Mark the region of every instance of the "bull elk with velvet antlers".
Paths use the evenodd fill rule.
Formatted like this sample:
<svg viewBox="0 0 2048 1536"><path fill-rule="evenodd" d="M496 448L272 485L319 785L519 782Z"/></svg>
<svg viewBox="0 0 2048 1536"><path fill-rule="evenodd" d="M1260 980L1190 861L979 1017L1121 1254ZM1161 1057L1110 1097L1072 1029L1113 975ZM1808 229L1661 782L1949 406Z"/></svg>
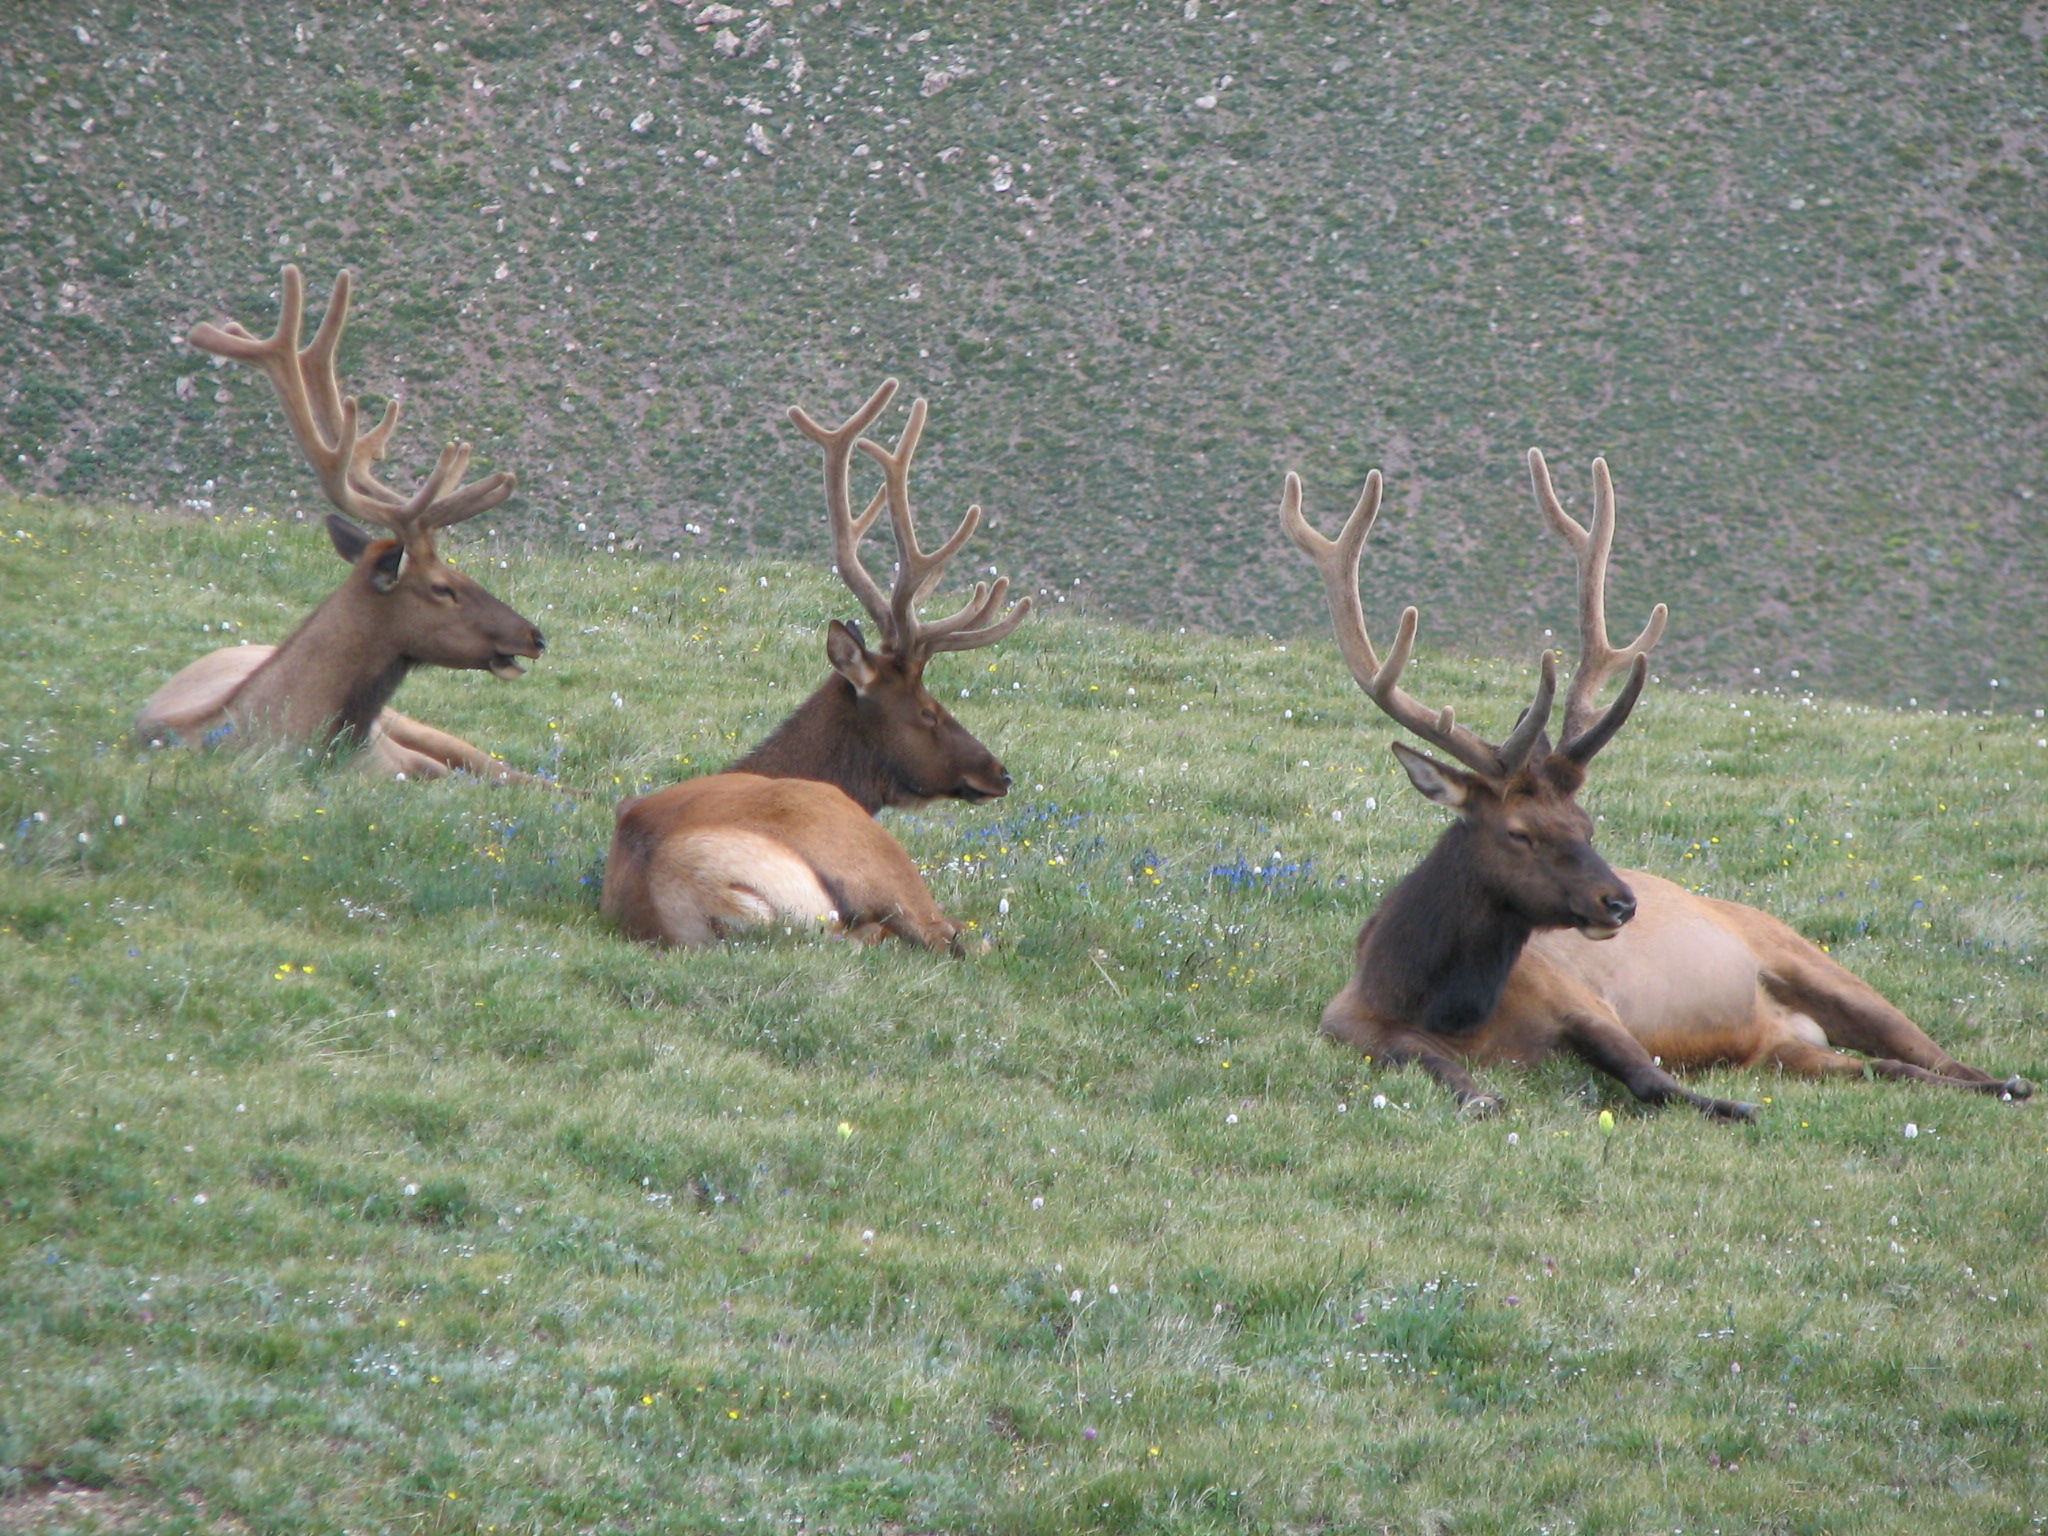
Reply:
<svg viewBox="0 0 2048 1536"><path fill-rule="evenodd" d="M342 271L312 345L300 350L305 295L300 271L283 268L283 309L274 334L260 339L236 323L196 325L188 337L194 347L255 366L274 386L290 429L337 512L325 520L332 545L352 569L348 578L282 644L219 649L179 672L149 700L136 724L141 735L283 741L324 750L359 749L362 766L401 777L439 777L460 769L488 779L536 782L471 744L387 708L389 700L415 665L486 670L503 679L523 675L520 658L537 658L545 645L538 628L438 556L434 532L499 505L515 488L515 476L501 471L464 486L471 448L452 442L416 492L404 495L373 475L400 416L396 399L370 431L359 430L359 401L342 394L334 366L350 300L351 276ZM355 526L348 516L380 527L382 538Z"/></svg>
<svg viewBox="0 0 2048 1536"><path fill-rule="evenodd" d="M1614 526L1614 496L1605 461L1594 460L1595 507L1590 531L1562 510L1540 453L1531 449L1528 466L1540 513L1576 552L1580 648L1555 749L1547 736L1558 673L1555 655L1543 653L1533 701L1505 740L1495 746L1398 686L1417 632L1417 609L1408 607L1384 661L1368 637L1358 590L1358 562L1381 497L1377 470L1337 540L1324 539L1302 517L1300 480L1289 473L1279 514L1288 536L1319 568L1340 648L1357 682L1386 715L1463 766L1442 762L1396 741L1392 747L1416 789L1459 817L1362 927L1354 976L1323 1012L1322 1030L1387 1064L1420 1063L1474 1115L1499 1110L1502 1100L1476 1083L1468 1065L1529 1064L1562 1050L1615 1077L1647 1104L1681 1100L1720 1120L1753 1119L1755 1105L1692 1093L1667 1071L1728 1064L1815 1077L1884 1076L2023 1098L2033 1091L2024 1077L2001 1080L1952 1059L1899 1010L1783 922L1750 907L1698 895L1651 873L1611 869L1592 845L1592 821L1575 800L1591 761L1621 727L1638 699L1667 611L1660 603L1636 640L1617 650L1607 639L1604 585ZM1593 711L1601 687L1624 667L1627 679L1605 711Z"/></svg>
<svg viewBox="0 0 2048 1536"><path fill-rule="evenodd" d="M961 949L966 926L942 912L907 851L874 819L883 807L914 807L942 797L977 803L1006 795L1011 778L1001 763L939 704L922 682L926 664L936 654L987 647L1010 635L1029 614L1028 596L1004 611L1009 578L977 584L964 606L945 618L922 621L916 611L978 525L981 509L971 506L949 539L927 552L917 542L909 496L908 473L928 412L918 398L894 452L861 436L895 395L897 381L888 380L842 425L829 429L794 407L790 419L824 449L826 498L837 570L877 626L880 645L871 651L857 627L834 619L827 628L826 655L834 673L767 738L728 770L620 803L606 872L602 909L634 939L680 946L706 946L734 928L783 920L823 923L869 943L890 932L931 949ZM886 502L899 555L894 591L887 599L860 559L859 544ZM850 466L856 446L882 467L883 485L861 514L853 513Z"/></svg>

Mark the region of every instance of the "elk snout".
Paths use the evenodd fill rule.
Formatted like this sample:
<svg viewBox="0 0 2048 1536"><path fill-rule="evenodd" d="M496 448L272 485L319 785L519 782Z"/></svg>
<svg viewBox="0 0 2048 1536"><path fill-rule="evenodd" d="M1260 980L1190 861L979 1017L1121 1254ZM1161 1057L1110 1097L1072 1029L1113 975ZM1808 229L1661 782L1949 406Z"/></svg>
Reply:
<svg viewBox="0 0 2048 1536"><path fill-rule="evenodd" d="M1619 887L1599 898L1600 919L1581 923L1579 930L1584 937L1594 940L1602 940L1614 937L1635 915L1637 903L1632 893L1624 887Z"/></svg>
<svg viewBox="0 0 2048 1536"><path fill-rule="evenodd" d="M966 772L953 792L953 796L972 804L1006 796L1012 783L1012 777L1001 763L991 757L986 764Z"/></svg>
<svg viewBox="0 0 2048 1536"><path fill-rule="evenodd" d="M487 669L500 679L509 680L523 676L525 669L519 665L518 657L537 658L546 650L544 637L538 628L528 624L526 639L510 648L493 653Z"/></svg>

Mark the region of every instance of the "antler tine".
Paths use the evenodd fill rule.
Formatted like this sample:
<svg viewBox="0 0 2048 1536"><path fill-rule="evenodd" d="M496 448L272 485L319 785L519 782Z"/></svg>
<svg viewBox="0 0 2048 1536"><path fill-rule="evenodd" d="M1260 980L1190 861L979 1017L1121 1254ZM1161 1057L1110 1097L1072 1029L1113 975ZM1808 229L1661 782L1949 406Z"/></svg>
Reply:
<svg viewBox="0 0 2048 1536"><path fill-rule="evenodd" d="M1335 541L1324 537L1310 525L1301 511L1302 491L1298 475L1287 473L1280 510L1281 522L1291 541L1315 564L1322 579L1338 646L1360 687L1395 722L1484 776L1503 779L1516 769L1547 724L1555 686L1555 659L1546 651L1534 700L1509 740L1497 748L1457 723L1451 706L1435 711L1398 687L1419 627L1419 611L1412 605L1403 610L1392 648L1383 661L1370 640L1357 584L1364 542L1379 512L1383 479L1376 469L1369 474L1359 500Z"/></svg>
<svg viewBox="0 0 2048 1536"><path fill-rule="evenodd" d="M825 427L798 406L788 407L789 420L825 450L825 491L837 569L842 579L887 637L893 623L891 607L858 556L859 542L879 515L887 494L886 484L857 518L851 511L850 464L854 445L892 399L899 383L890 377L839 427Z"/></svg>
<svg viewBox="0 0 2048 1536"><path fill-rule="evenodd" d="M1615 525L1615 500L1609 469L1603 457L1593 460L1594 514L1590 531L1564 511L1554 492L1544 456L1539 449L1530 448L1528 458L1532 488L1545 521L1568 543L1575 555L1581 652L1567 694L1561 746L1585 762L1611 738L1637 700L1647 668L1646 656L1661 638L1668 619L1667 605L1656 603L1646 624L1633 641L1617 650L1609 640L1605 610L1605 584ZM1618 670L1633 663L1636 675L1598 720L1592 719L1596 694Z"/></svg>
<svg viewBox="0 0 2048 1536"><path fill-rule="evenodd" d="M458 483L468 468L472 445L459 441L445 446L440 463L414 501L422 507L418 515L419 526L428 529L443 528L479 514L503 502L517 487L516 475L508 471L499 471L450 493L443 490L445 486Z"/></svg>
<svg viewBox="0 0 2048 1536"><path fill-rule="evenodd" d="M377 494L381 487L355 484L356 402L340 399L332 387L332 355L343 328L350 296L350 278L346 270L338 275L327 310L312 346L302 353L299 349L304 313L303 275L295 265L287 265L282 272L282 304L278 324L269 337L257 337L236 321L221 327L202 322L191 329L187 341L200 349L253 366L271 381L292 432L327 496L341 511L373 523L387 524L389 509L401 499ZM309 380L305 364L309 358L327 363ZM387 425L375 436L380 443L390 434Z"/></svg>
<svg viewBox="0 0 2048 1536"><path fill-rule="evenodd" d="M909 469L928 417L928 403L922 396L913 402L910 419L894 453L865 438L857 445L883 468L886 495L899 554L899 567L891 605L891 636L901 654L927 657L937 652L980 648L1003 639L1022 623L1031 608L1028 597L997 623L978 628L999 605L1008 589L1007 578L999 579L993 590L979 582L964 607L942 619L920 623L915 610L937 583L947 565L978 528L982 508L972 504L952 534L938 547L927 552L918 545L909 492Z"/></svg>
<svg viewBox="0 0 2048 1536"><path fill-rule="evenodd" d="M359 405L355 398L341 394L336 359L352 296L352 274L345 268L337 274L330 301L311 343L299 353L300 318L291 314L289 330L281 319L278 336L284 341L281 356L290 360L307 400L312 421L318 426L330 453L338 455L347 444L348 457L343 469L355 491L384 506L404 499L375 480L367 465L381 458L401 415L398 399L391 398L379 423L370 432L358 434ZM287 290L299 286L296 267L287 267Z"/></svg>
<svg viewBox="0 0 2048 1536"><path fill-rule="evenodd" d="M946 619L921 625L920 643L926 654L982 648L999 642L1015 631L1030 614L1034 599L1028 595L1019 599L999 621L980 627L981 621L1002 607L1010 585L1009 577L999 577L983 597L983 584L977 582L973 600L958 613Z"/></svg>
<svg viewBox="0 0 2048 1536"><path fill-rule="evenodd" d="M466 470L471 451L466 443L450 444L419 491L409 498L376 478L370 466L382 458L400 417L400 402L391 399L376 427L361 432L357 397L342 394L335 363L352 295L352 277L346 269L337 275L326 312L311 342L301 350L305 290L300 269L289 263L283 270L280 320L270 336L259 339L239 323L194 325L187 339L195 347L254 366L272 382L293 434L330 501L342 512L406 537L451 524L501 503L516 485L516 476L501 471L473 485L450 490Z"/></svg>

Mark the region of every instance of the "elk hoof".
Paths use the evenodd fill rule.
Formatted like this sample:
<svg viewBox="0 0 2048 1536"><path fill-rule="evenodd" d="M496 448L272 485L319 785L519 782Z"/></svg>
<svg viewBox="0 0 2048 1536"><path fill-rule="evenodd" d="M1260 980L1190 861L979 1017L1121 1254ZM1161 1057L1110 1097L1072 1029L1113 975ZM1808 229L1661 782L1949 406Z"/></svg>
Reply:
<svg viewBox="0 0 2048 1536"><path fill-rule="evenodd" d="M2026 1077L2015 1075L2005 1081L2000 1088L2001 1097L2007 1100L2024 1100L2030 1098L2034 1091L2034 1085Z"/></svg>
<svg viewBox="0 0 2048 1536"><path fill-rule="evenodd" d="M1715 1100L1710 1102L1708 1111L1711 1117L1719 1120L1739 1122L1752 1122L1758 1119L1761 1106L1745 1101L1727 1101Z"/></svg>
<svg viewBox="0 0 2048 1536"><path fill-rule="evenodd" d="M1460 1108L1463 1115L1470 1119L1478 1120L1490 1118L1505 1110L1505 1101L1497 1095L1490 1093L1479 1093L1461 1100Z"/></svg>

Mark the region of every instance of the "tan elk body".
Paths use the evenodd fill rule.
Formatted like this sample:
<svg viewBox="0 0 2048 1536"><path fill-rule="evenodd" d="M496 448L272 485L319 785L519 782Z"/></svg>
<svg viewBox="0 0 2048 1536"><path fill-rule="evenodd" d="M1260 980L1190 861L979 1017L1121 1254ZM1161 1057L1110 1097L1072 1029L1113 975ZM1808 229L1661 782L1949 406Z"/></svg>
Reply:
<svg viewBox="0 0 2048 1536"><path fill-rule="evenodd" d="M1614 1076L1643 1102L1684 1101L1719 1119L1751 1119L1756 1106L1692 1093L1671 1072L1729 1065L1821 1077L1873 1074L2026 1098L2032 1087L2024 1078L2000 1079L1951 1059L1908 1017L1786 924L1756 909L1699 895L1648 872L1611 869L1592 846L1592 821L1575 801L1590 762L1633 710L1667 614L1661 603L1638 638L1617 650L1606 635L1604 584L1614 528L1614 497L1605 462L1594 460L1594 523L1582 528L1557 502L1542 455L1531 449L1528 467L1540 512L1576 553L1581 648L1555 749L1546 735L1557 677L1555 657L1545 652L1534 699L1509 738L1494 746L1457 723L1453 710L1426 707L1398 686L1418 629L1417 609L1405 609L1391 652L1382 661L1367 633L1358 591L1358 562L1380 500L1377 470L1337 541L1317 535L1300 512L1300 481L1288 475L1280 515L1289 537L1319 567L1340 648L1361 688L1395 721L1454 759L1456 766L1393 744L1415 788L1459 815L1434 848L1389 894L1358 935L1354 975L1323 1012L1323 1031L1388 1064L1419 1063L1475 1114L1498 1110L1502 1100L1473 1079L1469 1067L1532 1063L1563 1050ZM1625 667L1628 679L1604 713L1593 713L1600 687Z"/></svg>
<svg viewBox="0 0 2048 1536"><path fill-rule="evenodd" d="M700 947L737 928L780 920L830 926L866 941L891 933L929 948L961 948L965 926L942 911L906 850L874 818L883 807L914 807L942 797L978 802L1006 795L1011 779L1001 763L935 700L922 678L933 654L991 646L1015 630L1029 613L1029 597L1002 612L1009 580L977 584L965 605L946 619L920 620L916 609L978 525L980 509L972 506L952 535L934 551L919 548L909 499L908 470L927 416L926 401L916 400L901 443L893 452L861 437L897 390L890 379L842 426L827 429L796 408L791 419L824 448L826 496L838 572L878 626L880 644L871 652L857 628L834 620L827 629L826 652L834 673L761 744L726 771L621 803L607 866L602 908L629 936L655 943ZM859 542L886 502L899 555L895 592L886 599L859 557ZM849 466L856 446L883 467L884 485L860 516L853 514Z"/></svg>
<svg viewBox="0 0 2048 1536"><path fill-rule="evenodd" d="M283 311L273 335L258 339L238 324L194 327L192 345L258 367L275 387L288 423L329 500L343 513L381 527L385 536L372 535L336 514L326 519L330 540L351 569L348 577L283 643L219 649L177 673L147 702L136 724L143 737L284 742L325 750L359 748L362 767L403 777L435 777L461 769L490 779L529 779L477 747L392 710L387 703L415 665L487 670L504 679L522 675L521 658L537 658L545 644L537 627L438 556L434 532L499 504L514 489L515 477L502 471L463 487L470 447L451 443L418 491L408 496L380 482L373 473L399 417L395 400L375 428L361 432L357 399L342 395L334 364L350 300L350 274L341 273L313 343L301 351L304 299L301 273L289 265L283 271Z"/></svg>

